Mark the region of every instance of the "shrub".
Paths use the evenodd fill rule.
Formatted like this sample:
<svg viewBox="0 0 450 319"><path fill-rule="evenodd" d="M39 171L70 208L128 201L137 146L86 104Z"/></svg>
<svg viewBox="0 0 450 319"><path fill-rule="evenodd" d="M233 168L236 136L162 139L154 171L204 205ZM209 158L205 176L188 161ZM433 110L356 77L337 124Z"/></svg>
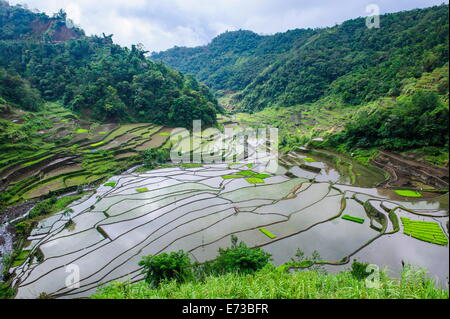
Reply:
<svg viewBox="0 0 450 319"><path fill-rule="evenodd" d="M367 272L367 267L370 265L366 263L361 263L356 260L354 260L351 267L351 273L353 277L359 280L363 280L367 278L370 274L370 272Z"/></svg>
<svg viewBox="0 0 450 319"><path fill-rule="evenodd" d="M9 299L13 297L14 295L14 291L11 287L4 283L0 283L0 299Z"/></svg>
<svg viewBox="0 0 450 319"><path fill-rule="evenodd" d="M53 206L57 201L58 200L56 196L54 196L49 199L42 201L35 205L35 207L31 210L29 214L29 218L33 219L33 218L46 215L50 213L51 213Z"/></svg>
<svg viewBox="0 0 450 319"><path fill-rule="evenodd" d="M168 160L170 154L168 149L149 149L143 152L142 153L143 160L144 164L144 167L148 169L152 169L156 167L158 164L162 164Z"/></svg>
<svg viewBox="0 0 450 319"><path fill-rule="evenodd" d="M250 248L243 242L238 243L238 239L236 236L232 236L232 247L225 249L219 249L219 255L212 263L211 271L218 273L226 273L233 272L249 274L249 273L253 273L261 269L269 263L271 259L271 255L260 248Z"/></svg>
<svg viewBox="0 0 450 319"><path fill-rule="evenodd" d="M145 276L145 281L156 288L164 281L174 280L179 283L183 282L193 277L192 266L189 256L186 252L181 250L177 252L165 253L156 256L152 255L141 258L143 259L138 264L144 268L143 273Z"/></svg>
<svg viewBox="0 0 450 319"><path fill-rule="evenodd" d="M308 268L308 270L316 272L322 274L326 274L327 272L325 268L319 263L323 260L318 251L314 250L311 256L306 256L304 252L300 249L298 249L295 255L291 260L291 261L281 266L281 269L285 269L290 267L304 268Z"/></svg>
<svg viewBox="0 0 450 319"><path fill-rule="evenodd" d="M24 222L20 222L15 225L15 228L17 235L22 236L26 236L29 231L31 227L30 223L26 222L28 221L22 221Z"/></svg>

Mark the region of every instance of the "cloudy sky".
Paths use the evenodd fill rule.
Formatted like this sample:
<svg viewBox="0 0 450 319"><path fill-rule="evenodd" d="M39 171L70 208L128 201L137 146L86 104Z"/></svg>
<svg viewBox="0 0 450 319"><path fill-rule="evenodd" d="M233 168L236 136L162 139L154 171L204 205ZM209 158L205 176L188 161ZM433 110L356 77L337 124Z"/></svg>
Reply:
<svg viewBox="0 0 450 319"><path fill-rule="evenodd" d="M349 19L368 15L366 9L369 4L375 4L379 6L381 13L392 12L427 7L449 1L447 0L366 0L250 0L94 0L9 0L11 4L26 4L29 8L52 14L61 8L65 9L71 19L85 30L87 34L114 34L114 42L128 46L141 42L148 51L160 51L176 46L195 46L207 44L212 38L228 30L248 29L261 34L271 34L297 28L332 26Z"/></svg>

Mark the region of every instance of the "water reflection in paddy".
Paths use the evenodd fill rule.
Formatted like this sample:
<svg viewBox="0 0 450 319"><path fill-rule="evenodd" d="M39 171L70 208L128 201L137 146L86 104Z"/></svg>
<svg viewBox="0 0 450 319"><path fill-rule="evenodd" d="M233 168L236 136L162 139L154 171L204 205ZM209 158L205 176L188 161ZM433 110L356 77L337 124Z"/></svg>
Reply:
<svg viewBox="0 0 450 319"><path fill-rule="evenodd" d="M399 210L399 215L418 220L435 218L444 226L449 217L441 217L448 214L448 197L411 201L399 198L391 191L334 184L323 182L311 183L306 175L294 178L283 175L266 178L264 184L253 184L244 178L224 179L223 175L232 175L249 168L244 165L213 165L190 169L173 167L137 174L132 173L114 177L115 188L100 186L95 195L71 206L74 211L69 217L58 214L40 222L34 233L43 237L34 240L31 249L38 249L45 255L42 263L32 260L14 269L16 273L15 284L19 287L17 298L33 298L44 292L57 297L83 297L93 293L99 284L104 284L114 280L141 280L138 262L142 256L181 249L188 251L195 260L204 261L215 257L219 248L230 246L230 236L234 234L251 246L260 246L273 255L274 261L278 264L289 261L299 248L309 255L316 249L325 261L338 262L349 256L388 265L395 270L401 260L410 261L426 267L440 278L448 274L448 246L438 246L407 237L400 232L393 235L384 235L371 227L371 221L360 202L371 201L373 206L382 215L388 213L381 207L400 207L434 215L430 217L415 215L411 212ZM80 289L66 288L65 281L67 275L65 267L70 264L78 265L81 274ZM340 218L344 214L366 219L362 225ZM277 236L273 241L258 230L262 226ZM73 229L68 229L64 226L70 218L74 223ZM264 170L259 167L253 167L259 173ZM385 228L389 231L394 228L390 224ZM447 272L443 271L447 259Z"/></svg>

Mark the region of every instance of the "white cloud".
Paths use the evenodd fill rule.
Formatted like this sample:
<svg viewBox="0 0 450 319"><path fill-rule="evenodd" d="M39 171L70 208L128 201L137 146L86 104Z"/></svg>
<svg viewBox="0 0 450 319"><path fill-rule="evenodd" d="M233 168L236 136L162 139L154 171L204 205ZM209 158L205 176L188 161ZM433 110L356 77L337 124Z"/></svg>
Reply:
<svg viewBox="0 0 450 319"><path fill-rule="evenodd" d="M316 1L298 0L143 0L31 0L10 0L10 4L25 3L30 8L36 8L50 15L62 8L66 10L68 16L83 28L87 34L114 34L114 41L125 46L142 42L149 51L164 50L174 46L194 46L208 43L213 37L227 30L247 29L264 34L270 34L296 28L331 26L349 19L366 15L366 5L373 3L379 5L382 13L393 12L421 7L426 7L442 3L445 0L348 0L344 1L328 0Z"/></svg>

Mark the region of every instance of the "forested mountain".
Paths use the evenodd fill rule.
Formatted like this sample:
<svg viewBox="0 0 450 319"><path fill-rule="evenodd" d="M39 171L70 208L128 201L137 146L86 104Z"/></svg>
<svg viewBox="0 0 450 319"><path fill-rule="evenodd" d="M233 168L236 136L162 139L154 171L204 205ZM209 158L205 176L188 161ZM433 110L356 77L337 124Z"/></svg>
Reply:
<svg viewBox="0 0 450 319"><path fill-rule="evenodd" d="M189 127L194 119L202 119L206 126L216 123L217 101L206 86L197 82L193 77L181 74L160 63L154 63L145 57L145 51L137 45L130 49L114 44L110 35L86 37L83 31L72 25L62 10L50 18L42 13L34 13L20 6L10 6L7 2L0 0L0 97L3 104L8 103L29 110L39 109L39 100L54 101L61 101L65 106L87 118L91 118L102 121L143 122Z"/></svg>
<svg viewBox="0 0 450 319"><path fill-rule="evenodd" d="M152 54L152 59L165 62L181 72L194 74L197 79L205 83L213 89L220 90L240 91L250 84L255 77L267 67L275 63L280 56L296 47L300 46L313 35L318 32L313 30L295 30L270 36L261 36L251 31L241 31L227 32L218 36L207 46L194 48L176 47L167 51Z"/></svg>
<svg viewBox="0 0 450 319"><path fill-rule="evenodd" d="M8 104L12 106L18 107L23 109L31 111L35 111L39 110L42 105L43 101L41 97L40 92L36 89L32 88L29 82L17 74L12 74L3 69L0 68L0 108L7 108Z"/></svg>
<svg viewBox="0 0 450 319"><path fill-rule="evenodd" d="M332 96L345 103L355 105L375 100L383 96L398 96L405 82L444 65L448 60L448 4L434 7L383 15L380 28L368 29L364 18L353 19L334 27L319 29L295 30L268 36L261 36L248 31L228 32L219 36L206 46L194 48L174 48L164 52L151 54L154 61L162 61L180 71L193 74L196 78L216 90L239 91L233 98L238 110L249 111L259 110L271 105L288 106L314 102L325 96Z"/></svg>

